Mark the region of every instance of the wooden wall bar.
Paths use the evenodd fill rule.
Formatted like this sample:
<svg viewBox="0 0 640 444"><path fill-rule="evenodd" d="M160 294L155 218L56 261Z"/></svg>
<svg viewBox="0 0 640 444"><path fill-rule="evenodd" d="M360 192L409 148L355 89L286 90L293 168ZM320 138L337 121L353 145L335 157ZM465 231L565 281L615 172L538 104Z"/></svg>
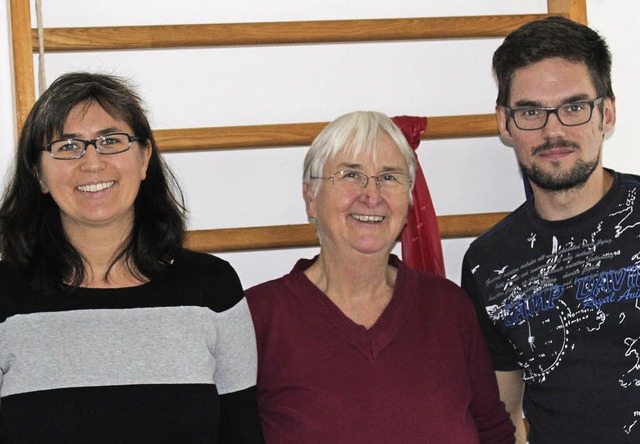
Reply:
<svg viewBox="0 0 640 444"><path fill-rule="evenodd" d="M320 21L175 25L108 27L50 28L44 29L44 46L46 51L67 51L141 49L259 45L327 43L465 38L498 37L505 36L512 30L531 20L541 18L545 15L521 15L379 19ZM35 52L38 47L37 30L32 30L32 44Z"/></svg>
<svg viewBox="0 0 640 444"><path fill-rule="evenodd" d="M30 5L28 0L10 0L11 12L11 21L13 64L16 107L16 127L19 131L22 127L32 106L35 101L35 81L33 59L33 52L32 35L30 13ZM36 45L37 43L37 31L36 33Z"/></svg>
<svg viewBox="0 0 640 444"><path fill-rule="evenodd" d="M256 250L274 248L288 248L317 246L318 242L314 227L310 224L298 224L294 225L288 225L201 230L188 231L186 246L197 251L208 252ZM508 213L502 212L500 213L486 213L459 215L439 216L438 221L442 238L451 238L474 237L486 231L505 217Z"/></svg>
<svg viewBox="0 0 640 444"><path fill-rule="evenodd" d="M587 25L587 15L586 0L547 0L547 8L549 14L556 14L563 15L570 19L583 24Z"/></svg>
<svg viewBox="0 0 640 444"><path fill-rule="evenodd" d="M75 28L44 28L44 46L46 51L79 51L261 45L330 43L466 38L502 37L526 22L550 15L559 14L586 24L586 0L547 0L548 14L489 16L379 19L289 22L181 25ZM165 152L271 147L308 146L327 122L289 124L155 130L158 146ZM187 246L196 250L208 252L300 247L317 245L316 230L309 224L198 230L187 233ZM32 54L38 50L37 30L31 29L30 0L10 0L17 116L17 128L21 128L28 111L35 100L35 85ZM424 139L492 136L497 134L495 116L491 114L430 117ZM438 218L442 238L477 237L504 217L508 213L484 213L443 216Z"/></svg>
<svg viewBox="0 0 640 444"><path fill-rule="evenodd" d="M302 146L308 146L328 122L222 127L153 130L159 147L164 152L196 151L226 149L235 149ZM497 124L494 114L429 117L427 130L422 139L440 139L470 137L493 136L498 134Z"/></svg>

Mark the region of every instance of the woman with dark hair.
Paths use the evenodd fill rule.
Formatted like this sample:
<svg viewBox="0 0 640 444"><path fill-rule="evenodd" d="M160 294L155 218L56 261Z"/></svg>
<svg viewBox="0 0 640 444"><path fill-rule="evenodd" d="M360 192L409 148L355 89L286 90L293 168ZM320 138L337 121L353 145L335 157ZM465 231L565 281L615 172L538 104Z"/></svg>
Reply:
<svg viewBox="0 0 640 444"><path fill-rule="evenodd" d="M69 73L55 80L33 107L22 130L12 177L0 205L0 395L0 442L262 442L255 401L256 356L254 330L239 280L232 266L218 258L182 249L185 209L179 188L160 156L140 99L124 80L107 74Z"/></svg>

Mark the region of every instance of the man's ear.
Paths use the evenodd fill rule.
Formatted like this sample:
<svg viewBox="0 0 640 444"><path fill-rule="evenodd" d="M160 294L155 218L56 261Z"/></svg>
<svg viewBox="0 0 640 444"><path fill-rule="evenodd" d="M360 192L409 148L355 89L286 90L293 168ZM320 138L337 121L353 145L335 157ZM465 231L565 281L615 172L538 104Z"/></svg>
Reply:
<svg viewBox="0 0 640 444"><path fill-rule="evenodd" d="M616 107L615 98L609 97L604 97L602 104L602 124L604 133L606 134L613 130L616 120Z"/></svg>
<svg viewBox="0 0 640 444"><path fill-rule="evenodd" d="M498 105L496 107L496 114L497 124L501 141L508 146L513 146L513 139L510 132L509 125L510 116L504 106Z"/></svg>

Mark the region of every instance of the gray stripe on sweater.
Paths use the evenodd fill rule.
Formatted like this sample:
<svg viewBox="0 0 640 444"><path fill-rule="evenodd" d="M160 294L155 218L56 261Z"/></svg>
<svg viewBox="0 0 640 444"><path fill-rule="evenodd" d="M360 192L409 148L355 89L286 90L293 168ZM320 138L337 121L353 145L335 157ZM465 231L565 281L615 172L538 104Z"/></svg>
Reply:
<svg viewBox="0 0 640 444"><path fill-rule="evenodd" d="M0 395L4 397L13 394L60 388L138 384L215 384L220 394L237 391L255 385L257 364L255 334L245 298L226 312L217 313L207 308L190 306L120 309L82 310L13 315L0 325L0 368L2 372Z"/></svg>

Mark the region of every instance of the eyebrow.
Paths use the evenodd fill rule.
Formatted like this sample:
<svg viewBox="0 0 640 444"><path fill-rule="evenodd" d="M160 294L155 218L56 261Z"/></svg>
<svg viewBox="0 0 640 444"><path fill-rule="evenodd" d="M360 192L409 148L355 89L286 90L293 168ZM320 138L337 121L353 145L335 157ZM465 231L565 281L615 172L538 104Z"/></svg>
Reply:
<svg viewBox="0 0 640 444"><path fill-rule="evenodd" d="M363 166L361 164L355 163L350 163L344 162L338 165L338 167L342 169L359 170L363 170ZM380 171L379 169L379 173L390 172L404 172L403 168L391 166L384 166Z"/></svg>
<svg viewBox="0 0 640 444"><path fill-rule="evenodd" d="M520 100L515 103L514 109L515 108L530 107L549 108L549 106L546 106L541 103L542 102L530 100ZM565 104L578 102L591 101L590 96L586 94L577 94L564 99L559 106L561 106Z"/></svg>
<svg viewBox="0 0 640 444"><path fill-rule="evenodd" d="M102 129L96 132L97 137L100 137L109 134L121 132L127 132L122 129L115 127L111 127L103 129ZM79 133L64 133L60 135L61 140L62 139L77 139L81 138L81 134Z"/></svg>

